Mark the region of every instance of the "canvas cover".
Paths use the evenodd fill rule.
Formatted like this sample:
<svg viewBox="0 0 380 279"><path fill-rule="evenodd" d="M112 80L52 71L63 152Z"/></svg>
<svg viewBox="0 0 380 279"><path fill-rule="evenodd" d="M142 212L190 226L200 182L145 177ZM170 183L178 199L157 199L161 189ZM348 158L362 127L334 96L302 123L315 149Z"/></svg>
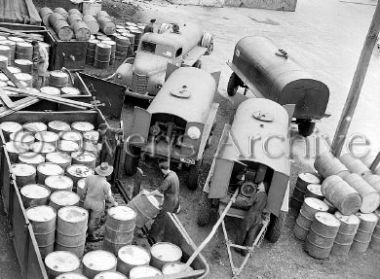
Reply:
<svg viewBox="0 0 380 279"><path fill-rule="evenodd" d="M36 8L31 0L0 0L0 22L23 23L23 24L40 25L41 23L41 19Z"/></svg>

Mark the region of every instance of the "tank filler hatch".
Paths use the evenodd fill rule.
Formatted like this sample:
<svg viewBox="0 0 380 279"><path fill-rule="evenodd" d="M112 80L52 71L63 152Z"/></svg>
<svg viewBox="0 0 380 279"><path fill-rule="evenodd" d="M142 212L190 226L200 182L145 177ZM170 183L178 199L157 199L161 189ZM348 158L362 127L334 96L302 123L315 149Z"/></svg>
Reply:
<svg viewBox="0 0 380 279"><path fill-rule="evenodd" d="M274 121L274 117L272 113L263 111L257 111L253 112L252 116L257 120L265 122L272 122Z"/></svg>
<svg viewBox="0 0 380 279"><path fill-rule="evenodd" d="M188 85L182 85L179 89L171 91L170 94L176 97L181 98L189 98L191 95L191 93L188 87L186 86Z"/></svg>

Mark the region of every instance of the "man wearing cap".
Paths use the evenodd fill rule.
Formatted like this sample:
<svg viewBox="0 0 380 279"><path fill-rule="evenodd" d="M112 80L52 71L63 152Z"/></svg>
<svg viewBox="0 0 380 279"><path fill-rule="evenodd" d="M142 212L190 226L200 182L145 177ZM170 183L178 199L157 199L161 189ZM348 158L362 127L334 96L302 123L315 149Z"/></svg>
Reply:
<svg viewBox="0 0 380 279"><path fill-rule="evenodd" d="M88 241L92 242L101 240L95 237L94 233L98 229L100 225L100 221L105 209L105 202L106 200L111 203L112 206L117 206L118 204L114 199L111 190L111 185L107 181L106 177L112 174L113 170L113 167L108 165L108 163L104 162L95 168L96 175L88 176L85 180L85 185L83 194L84 202L84 208L89 211L88 236Z"/></svg>
<svg viewBox="0 0 380 279"><path fill-rule="evenodd" d="M154 33L154 24L156 21L156 19L151 19L149 24L145 26L144 31L144 33Z"/></svg>
<svg viewBox="0 0 380 279"><path fill-rule="evenodd" d="M164 175L164 179L160 186L153 193L158 191L164 195L164 200L163 204L162 209L156 218L151 228L150 234L155 236L160 235L164 228L160 224L166 213L166 212L179 213L180 209L179 202L179 179L176 173L169 168L169 163L165 161L160 163L159 167L161 171Z"/></svg>
<svg viewBox="0 0 380 279"><path fill-rule="evenodd" d="M49 65L49 55L46 49L47 48L42 47L37 41L33 41L32 43L33 49L33 54L32 58L33 62L33 73L35 77L35 87L40 88L44 86L47 74L47 70Z"/></svg>

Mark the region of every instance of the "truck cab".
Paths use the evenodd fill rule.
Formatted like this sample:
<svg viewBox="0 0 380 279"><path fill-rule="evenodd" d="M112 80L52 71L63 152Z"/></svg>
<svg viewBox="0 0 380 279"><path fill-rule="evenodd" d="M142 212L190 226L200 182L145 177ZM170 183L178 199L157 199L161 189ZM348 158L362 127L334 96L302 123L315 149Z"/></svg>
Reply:
<svg viewBox="0 0 380 279"><path fill-rule="evenodd" d="M200 57L211 52L213 48L213 39L211 34L203 32L199 26L194 24L188 24L179 27L179 31L174 32L173 29L163 30L162 33L145 33L142 37L139 44L138 49L134 58L127 58L121 66L117 69L114 82L127 86L127 93L136 97L147 98L152 99L162 87L165 80L166 72L168 64L173 64L178 67L185 66L201 67Z"/></svg>

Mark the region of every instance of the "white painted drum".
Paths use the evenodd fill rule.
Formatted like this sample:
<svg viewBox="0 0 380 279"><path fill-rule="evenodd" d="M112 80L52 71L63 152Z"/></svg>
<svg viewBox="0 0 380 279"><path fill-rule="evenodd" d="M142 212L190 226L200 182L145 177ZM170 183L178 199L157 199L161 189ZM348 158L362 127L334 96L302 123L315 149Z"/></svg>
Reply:
<svg viewBox="0 0 380 279"><path fill-rule="evenodd" d="M43 131L39 133L37 133L35 134L35 138L36 140L41 142L50 143L56 146L59 139L59 138L58 134L51 131Z"/></svg>
<svg viewBox="0 0 380 279"><path fill-rule="evenodd" d="M62 274L55 278L56 279L88 279L87 277L79 273L69 272L71 273L66 273Z"/></svg>
<svg viewBox="0 0 380 279"><path fill-rule="evenodd" d="M84 142L89 142L93 144L97 144L99 140L99 136L100 136L98 131L89 131L84 133L83 134L83 138Z"/></svg>
<svg viewBox="0 0 380 279"><path fill-rule="evenodd" d="M75 164L81 164L86 166L92 169L95 169L96 165L96 157L93 153L85 151L78 151L80 152L75 152L71 154L72 158L72 163Z"/></svg>
<svg viewBox="0 0 380 279"><path fill-rule="evenodd" d="M64 173L64 169L62 169L59 165L49 162L45 163L43 163L37 166L37 171L38 183L43 184L44 184L47 177L50 176L56 176L63 175Z"/></svg>
<svg viewBox="0 0 380 279"><path fill-rule="evenodd" d="M79 271L80 265L80 261L78 257L72 253L71 252L63 251L57 251L50 253L45 259L45 264L47 268L48 276L49 274L50 278L54 278L63 273L78 271Z"/></svg>
<svg viewBox="0 0 380 279"><path fill-rule="evenodd" d="M21 187L28 184L33 184L35 183L36 173L36 168L33 166L26 164L12 164L10 171L14 176L15 176L18 187Z"/></svg>
<svg viewBox="0 0 380 279"><path fill-rule="evenodd" d="M68 131L72 130L71 129L70 125L67 123L62 121L56 120L57 121L52 121L48 123L48 127L49 131L52 131L58 134L61 132Z"/></svg>
<svg viewBox="0 0 380 279"><path fill-rule="evenodd" d="M58 142L57 147L59 151L67 153L70 153L78 151L80 148L80 147L76 142L65 140L61 140L59 141Z"/></svg>
<svg viewBox="0 0 380 279"><path fill-rule="evenodd" d="M150 266L139 266L135 267L131 270L129 275L129 279L136 279L148 277L152 277L162 275L161 271L154 267Z"/></svg>
<svg viewBox="0 0 380 279"><path fill-rule="evenodd" d="M51 193L49 189L48 189L42 185L36 184L29 184L24 186L20 189L20 193L24 204L24 207L27 208L36 206L41 205L47 205L50 194Z"/></svg>
<svg viewBox="0 0 380 279"><path fill-rule="evenodd" d="M69 154L62 152L54 152L52 153L46 154L46 161L54 163L60 166L64 169L66 169L71 163L71 157Z"/></svg>
<svg viewBox="0 0 380 279"><path fill-rule="evenodd" d="M127 279L127 277L121 273L116 271L105 271L107 272L102 272L98 274L93 278L95 279Z"/></svg>
<svg viewBox="0 0 380 279"><path fill-rule="evenodd" d="M56 209L57 210L63 207L68 206L75 206L79 205L79 200L80 200L79 196L75 193L71 191L55 191L50 197L50 201L49 205Z"/></svg>
<svg viewBox="0 0 380 279"><path fill-rule="evenodd" d="M23 125L23 128L27 131L34 133L45 131L47 130L47 125L42 122L28 122Z"/></svg>
<svg viewBox="0 0 380 279"><path fill-rule="evenodd" d="M79 89L74 87L63 87L61 90L62 95L66 95L75 96L81 95L81 93Z"/></svg>
<svg viewBox="0 0 380 279"><path fill-rule="evenodd" d="M173 263L180 262L180 261L182 257L182 250L177 246L171 243L167 242L158 242L151 247L151 257L152 255L151 265L161 270L164 264L169 263Z"/></svg>
<svg viewBox="0 0 380 279"><path fill-rule="evenodd" d="M81 133L76 131L65 131L67 132L62 132L60 135L61 139L64 140L71 141L77 143L80 147L82 144L83 138Z"/></svg>
<svg viewBox="0 0 380 279"><path fill-rule="evenodd" d="M36 167L41 164L45 162L45 157L42 155L38 153L32 152L25 152L27 153L20 154L19 157L19 162L22 163L28 164L33 166Z"/></svg>
<svg viewBox="0 0 380 279"><path fill-rule="evenodd" d="M30 146L32 152L36 153L40 153L41 155L45 156L45 160L46 159L46 155L52 153L56 151L56 147L53 144L41 142L36 142L32 144L31 147Z"/></svg>
<svg viewBox="0 0 380 279"><path fill-rule="evenodd" d="M84 255L83 260L82 258L83 268L83 272L87 277L92 278L96 276L99 273L106 271L116 271L117 260L115 256L111 253L103 250L95 250L97 251L92 251Z"/></svg>
<svg viewBox="0 0 380 279"><path fill-rule="evenodd" d="M92 123L84 121L83 121L72 122L71 127L72 129L82 133L90 131L95 129L94 125Z"/></svg>
<svg viewBox="0 0 380 279"><path fill-rule="evenodd" d="M72 179L66 176L62 175L57 175L55 176L50 176L45 179L45 184L52 192L59 191L63 191L61 190L67 191L71 191L73 187L73 183Z"/></svg>
<svg viewBox="0 0 380 279"><path fill-rule="evenodd" d="M59 89L55 87L49 86L45 86L40 89L41 93L53 96L59 96L61 94L60 89Z"/></svg>
<svg viewBox="0 0 380 279"><path fill-rule="evenodd" d="M149 252L145 249L139 246L135 245L127 245L119 249L118 254L118 259L117 270L126 275L129 275L131 269L138 266L149 265L149 263L151 259Z"/></svg>

